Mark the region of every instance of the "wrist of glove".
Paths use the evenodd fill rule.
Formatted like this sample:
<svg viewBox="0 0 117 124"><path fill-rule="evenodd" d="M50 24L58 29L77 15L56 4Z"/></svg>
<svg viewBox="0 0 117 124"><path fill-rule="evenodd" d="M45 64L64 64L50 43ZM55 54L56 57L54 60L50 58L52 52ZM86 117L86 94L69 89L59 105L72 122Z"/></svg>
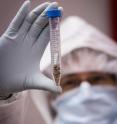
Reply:
<svg viewBox="0 0 117 124"><path fill-rule="evenodd" d="M0 100L6 100L12 97L14 95L12 94L3 94L5 95L1 94L0 95Z"/></svg>

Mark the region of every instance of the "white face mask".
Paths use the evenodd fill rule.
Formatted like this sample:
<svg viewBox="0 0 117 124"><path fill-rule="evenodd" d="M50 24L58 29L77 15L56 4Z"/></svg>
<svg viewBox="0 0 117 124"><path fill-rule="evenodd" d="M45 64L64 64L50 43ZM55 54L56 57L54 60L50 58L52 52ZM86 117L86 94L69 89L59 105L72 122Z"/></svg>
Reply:
<svg viewBox="0 0 117 124"><path fill-rule="evenodd" d="M54 107L57 112L57 116L55 120L55 124L117 124L117 88L96 86L89 86L91 85L87 82L83 82L80 87L75 89L71 91L66 92L66 93L59 97L57 99L53 104Z"/></svg>

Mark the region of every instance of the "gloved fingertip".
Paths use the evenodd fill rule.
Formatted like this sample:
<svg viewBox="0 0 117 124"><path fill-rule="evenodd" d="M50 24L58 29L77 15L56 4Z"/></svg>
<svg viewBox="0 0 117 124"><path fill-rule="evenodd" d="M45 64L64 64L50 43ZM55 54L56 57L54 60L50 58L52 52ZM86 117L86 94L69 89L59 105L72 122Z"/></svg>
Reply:
<svg viewBox="0 0 117 124"><path fill-rule="evenodd" d="M58 5L58 2L52 2L53 5Z"/></svg>
<svg viewBox="0 0 117 124"><path fill-rule="evenodd" d="M58 9L63 12L63 7L59 7Z"/></svg>
<svg viewBox="0 0 117 124"><path fill-rule="evenodd" d="M24 4L29 5L30 5L31 1L29 0L25 0Z"/></svg>
<svg viewBox="0 0 117 124"><path fill-rule="evenodd" d="M47 2L44 3L46 4L50 4L52 2L49 1Z"/></svg>
<svg viewBox="0 0 117 124"><path fill-rule="evenodd" d="M56 93L58 94L62 93L62 89L61 86L56 86L55 89Z"/></svg>
<svg viewBox="0 0 117 124"><path fill-rule="evenodd" d="M26 0L24 1L30 3L32 1L30 0Z"/></svg>
<svg viewBox="0 0 117 124"><path fill-rule="evenodd" d="M57 7L58 5L58 3L56 2L51 2L48 9L52 8L53 7Z"/></svg>
<svg viewBox="0 0 117 124"><path fill-rule="evenodd" d="M58 7L58 8L61 12L61 18L63 15L63 7Z"/></svg>
<svg viewBox="0 0 117 124"><path fill-rule="evenodd" d="M23 7L28 9L29 10L31 6L31 1L30 0L26 0L23 4Z"/></svg>
<svg viewBox="0 0 117 124"><path fill-rule="evenodd" d="M51 1L46 2L50 4L51 4Z"/></svg>

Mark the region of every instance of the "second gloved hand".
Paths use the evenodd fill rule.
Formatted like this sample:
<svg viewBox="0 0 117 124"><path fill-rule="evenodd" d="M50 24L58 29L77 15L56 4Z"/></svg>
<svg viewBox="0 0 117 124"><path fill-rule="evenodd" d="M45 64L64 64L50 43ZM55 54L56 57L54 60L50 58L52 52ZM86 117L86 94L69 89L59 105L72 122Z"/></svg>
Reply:
<svg viewBox="0 0 117 124"><path fill-rule="evenodd" d="M44 51L49 41L49 31L48 20L45 14L48 9L52 7L56 7L58 3L46 3L42 4L35 9L29 13L30 1L25 1L23 5L9 26L5 33L1 36L0 41L0 94L4 94L18 92L28 89L38 89L49 90L55 92L60 92L62 88L57 88L53 81L49 79L42 74L39 69L39 64Z"/></svg>

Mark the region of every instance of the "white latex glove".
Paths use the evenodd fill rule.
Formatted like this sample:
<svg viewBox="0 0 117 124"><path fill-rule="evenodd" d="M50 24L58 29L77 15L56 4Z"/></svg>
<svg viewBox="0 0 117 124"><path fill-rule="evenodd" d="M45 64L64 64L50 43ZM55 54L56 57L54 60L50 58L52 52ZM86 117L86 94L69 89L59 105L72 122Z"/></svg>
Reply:
<svg viewBox="0 0 117 124"><path fill-rule="evenodd" d="M56 86L54 82L48 78L43 75L40 71L39 66L40 61L44 51L49 41L49 31L48 20L45 14L47 10L48 9L52 7L56 7L58 3L46 3L42 4L35 9L33 10L29 13L30 4L30 0L26 0L15 17L4 34L1 36L0 41L0 94L14 93L29 89L38 89L47 90L55 92L61 92L61 88Z"/></svg>

